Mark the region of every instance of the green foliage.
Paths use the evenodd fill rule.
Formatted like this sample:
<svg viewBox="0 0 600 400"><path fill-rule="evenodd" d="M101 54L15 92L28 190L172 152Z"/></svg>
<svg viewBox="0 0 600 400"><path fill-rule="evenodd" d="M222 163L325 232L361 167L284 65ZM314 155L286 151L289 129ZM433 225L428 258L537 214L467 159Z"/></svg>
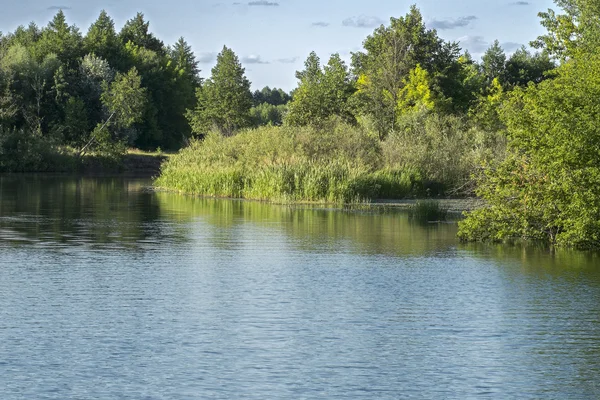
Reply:
<svg viewBox="0 0 600 400"><path fill-rule="evenodd" d="M547 29L549 33L540 36L535 40L530 43L532 47L544 50L554 57L563 61L569 58L575 54L578 44L576 38L580 37L581 29L579 25L581 15L581 11L579 5L580 1L574 0L555 0L555 3L565 11L565 14L556 14L555 10L549 9L545 12L541 12L537 14L541 19L541 25Z"/></svg>
<svg viewBox="0 0 600 400"><path fill-rule="evenodd" d="M305 62L305 70L297 72L296 75L299 80L299 85L294 94L293 100L288 104L289 108L285 121L288 125L299 126L324 123L330 118L335 116L351 122L353 118L348 107L348 101L354 90L347 67L338 54L332 55L327 65L321 68L320 61L316 53L312 52Z"/></svg>
<svg viewBox="0 0 600 400"><path fill-rule="evenodd" d="M108 61L109 65L120 66L120 59L122 56L122 44L117 35L113 21L103 9L97 20L92 24L83 40L83 45L86 53L94 55Z"/></svg>
<svg viewBox="0 0 600 400"><path fill-rule="evenodd" d="M34 52L38 61L45 59L48 55L52 54L56 55L61 62L67 65L73 65L79 57L83 56L83 43L81 35L77 27L68 25L63 11L60 9L51 22L41 32L39 39L35 45Z"/></svg>
<svg viewBox="0 0 600 400"><path fill-rule="evenodd" d="M197 101L196 109L188 111L187 117L194 133L198 135L206 134L213 127L225 134L230 135L236 130L250 125L250 109L252 105L252 95L250 91L250 83L245 75L245 70L241 65L238 58L231 49L224 47L217 57L217 64L212 70L211 77L196 91Z"/></svg>
<svg viewBox="0 0 600 400"><path fill-rule="evenodd" d="M482 58L482 67L483 73L486 78L488 83L491 83L494 79L498 79L500 82L504 82L506 65L506 54L500 45L498 40L495 40L493 44L487 49Z"/></svg>
<svg viewBox="0 0 600 400"><path fill-rule="evenodd" d="M428 73L417 64L415 68L409 72L409 77L405 80L403 88L399 90L396 112L399 118L406 113L413 112L422 108L432 110L435 106L434 100L430 89L431 85Z"/></svg>
<svg viewBox="0 0 600 400"><path fill-rule="evenodd" d="M501 150L488 151L489 147L485 145L485 134L477 129L472 128L465 118L450 115L446 116L431 112L426 109L420 109L404 115L398 122L397 129L389 135L382 144L385 165L397 170L410 170L419 171L425 189L430 189L431 194L442 194L459 189L467 195L471 187L471 174L476 171L480 163L485 160L494 159Z"/></svg>
<svg viewBox="0 0 600 400"><path fill-rule="evenodd" d="M237 197L277 201L307 201L345 203L377 197L384 193L396 197L404 197L412 191L413 174L381 169L381 152L378 140L361 130L342 123L330 123L323 129L308 127L266 127L245 131L231 137L226 137L214 132L207 135L203 141L195 141L163 165L161 175L156 182L159 187L190 193L221 197Z"/></svg>
<svg viewBox="0 0 600 400"><path fill-rule="evenodd" d="M253 103L255 107L261 104L266 103L274 106L285 105L291 100L291 96L287 93L281 89L275 88L271 89L268 85L261 90L256 90L253 94Z"/></svg>
<svg viewBox="0 0 600 400"><path fill-rule="evenodd" d="M265 102L251 108L250 111L250 117L252 121L252 125L258 127L256 126L272 125L277 126L282 125L287 109L287 105L273 105Z"/></svg>
<svg viewBox="0 0 600 400"><path fill-rule="evenodd" d="M131 42L133 45L138 46L157 53L157 54L164 55L165 49L163 42L156 38L149 30L149 22L144 20L144 13L138 12L135 17L127 21L119 34L120 41L125 44Z"/></svg>
<svg viewBox="0 0 600 400"><path fill-rule="evenodd" d="M88 115L84 101L80 98L70 97L67 101L65 108L64 130L63 131L64 138L67 143L80 147L84 145L82 139L86 138L90 130L90 125Z"/></svg>
<svg viewBox="0 0 600 400"><path fill-rule="evenodd" d="M409 215L412 220L424 223L444 221L446 218L448 211L446 208L442 207L438 201L430 200L424 200L418 201L410 208L410 213Z"/></svg>
<svg viewBox="0 0 600 400"><path fill-rule="evenodd" d="M55 145L85 146L93 136L91 130L99 124L103 125L110 115L101 97L112 84L118 74L125 75L135 67L141 80L141 87L147 92L141 117L127 127L117 127L111 119L111 137L120 140L126 137L130 143L140 148L152 149L158 146L169 149L179 148L192 133L185 116L186 110L194 107L196 103L195 91L200 82L196 61L189 45L181 38L172 48L168 48L149 31L149 24L140 13L125 24L120 34L116 34L113 20L103 10L83 38L77 27L69 25L63 12L59 11L46 27L40 29L33 23L26 27L20 27L0 39L0 122L3 126L26 131L34 130L44 136L60 139ZM85 113L80 108L83 101Z"/></svg>
<svg viewBox="0 0 600 400"><path fill-rule="evenodd" d="M353 100L357 115L370 115L377 125L377 130L382 138L396 129L397 107L401 91L409 80L410 71L414 71L418 64L432 79L431 87L438 99L451 98L457 91L457 82L461 79L462 67L458 62L459 50L457 43L446 43L438 37L436 31L426 29L422 16L416 6L412 6L409 13L404 17L390 19L390 25L377 28L372 35L368 36L363 43L364 52L354 53L352 57L353 74L358 77L357 86L358 90ZM463 93L457 96L457 101L465 96ZM449 101L450 109L455 106ZM458 108L465 108L458 104Z"/></svg>
<svg viewBox="0 0 600 400"><path fill-rule="evenodd" d="M74 166L71 159L57 151L51 139L40 136L39 132L13 129L7 129L0 126L0 172L25 172L66 171L73 170Z"/></svg>
<svg viewBox="0 0 600 400"><path fill-rule="evenodd" d="M136 69L132 68L128 73L124 74L117 73L114 81L109 84L104 81L103 88L103 92L101 96L101 101L106 108L108 113L113 116L111 124L118 129L128 128L141 119L143 110L146 102L146 92L145 88L141 87L141 79Z"/></svg>
<svg viewBox="0 0 600 400"><path fill-rule="evenodd" d="M501 121L499 113L506 98L506 94L498 78L494 78L491 83L486 92L479 96L476 102L469 111L469 116L474 125L488 132L495 132L502 131L505 127L503 122Z"/></svg>
<svg viewBox="0 0 600 400"><path fill-rule="evenodd" d="M522 47L511 56L506 63L505 74L506 84L514 86L525 86L530 82L539 83L549 77L549 71L553 70L556 66L547 53L538 53L532 54L523 47Z"/></svg>
<svg viewBox="0 0 600 400"><path fill-rule="evenodd" d="M195 82L196 84L200 84L201 80L199 76L200 70L198 66L198 62L195 57L190 45L186 42L184 38L180 37L176 43L169 50L169 55L175 64L177 70L180 75L184 75L188 80L188 82ZM194 85L190 85L192 89Z"/></svg>
<svg viewBox="0 0 600 400"><path fill-rule="evenodd" d="M124 74L117 73L114 81L109 84L105 80L102 84L101 100L107 117L105 121L98 123L91 133L88 142L80 149L80 156L92 150L110 158L116 158L124 153L126 149L125 142L132 142L130 127L142 118L147 99L145 88L141 88L141 80L136 69L132 68L128 73Z"/></svg>
<svg viewBox="0 0 600 400"><path fill-rule="evenodd" d="M509 145L509 155L505 161L488 168L478 187L478 194L487 201L488 207L470 214L461 225L460 236L466 240L495 240L534 239L557 245L587 248L600 246L600 170L597 162L600 152L599 112L597 99L600 95L600 58L596 53L580 59L572 59L558 69L556 78L514 92L508 105L502 113L508 129Z"/></svg>

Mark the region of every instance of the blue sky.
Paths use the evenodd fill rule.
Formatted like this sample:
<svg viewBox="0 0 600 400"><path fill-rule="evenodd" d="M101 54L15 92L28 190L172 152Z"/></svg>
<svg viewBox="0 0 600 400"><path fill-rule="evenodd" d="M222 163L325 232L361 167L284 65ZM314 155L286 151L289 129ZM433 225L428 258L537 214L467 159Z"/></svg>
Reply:
<svg viewBox="0 0 600 400"><path fill-rule="evenodd" d="M181 0L177 1L155 0L108 0L102 3L95 0L10 0L0 15L0 31L7 32L33 21L44 27L59 8L63 9L69 22L78 26L84 34L103 8L114 19L118 29L138 11L142 11L150 22L150 30L167 44L173 43L182 35L191 45L201 63L202 76L209 76L216 55L225 44L238 54L254 89L268 85L290 90L296 86L295 71L302 68L307 55L314 49L325 63L331 53L339 53L348 61L351 52L360 50L362 42L380 23L388 24L389 18L403 16L408 12L410 5L416 3L423 15L428 27L437 29L440 37L459 42L477 58L497 38L509 53L544 32L537 16L538 12L554 7L552 0L464 0L460 1L440 0L234 0Z"/></svg>

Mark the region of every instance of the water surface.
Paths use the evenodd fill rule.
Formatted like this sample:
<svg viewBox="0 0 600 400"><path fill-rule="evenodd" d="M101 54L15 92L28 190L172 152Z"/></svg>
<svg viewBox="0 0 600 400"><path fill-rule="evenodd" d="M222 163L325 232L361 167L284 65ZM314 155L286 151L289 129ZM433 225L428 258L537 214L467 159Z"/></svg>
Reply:
<svg viewBox="0 0 600 400"><path fill-rule="evenodd" d="M146 190L149 180L126 178L88 178L17 176L0 176L0 391L2 399L313 399L480 398L594 399L600 397L600 262L595 254L490 246L463 246L455 240L456 224L416 224L401 212L353 211L269 205L255 202L200 199Z"/></svg>

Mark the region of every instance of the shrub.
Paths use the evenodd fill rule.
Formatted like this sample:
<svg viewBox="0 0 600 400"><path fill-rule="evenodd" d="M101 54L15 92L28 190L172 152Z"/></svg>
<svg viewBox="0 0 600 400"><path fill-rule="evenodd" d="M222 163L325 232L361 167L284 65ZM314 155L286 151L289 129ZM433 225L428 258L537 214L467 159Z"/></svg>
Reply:
<svg viewBox="0 0 600 400"><path fill-rule="evenodd" d="M71 157L58 149L50 138L44 137L35 131L20 129L8 129L0 126L0 171L5 172L30 172L61 171L70 170L74 168Z"/></svg>
<svg viewBox="0 0 600 400"><path fill-rule="evenodd" d="M467 120L463 118L451 115L436 114L426 110L418 110L402 116L398 122L397 129L389 135L382 145L385 164L394 169L419 171L425 189L429 188L433 194L443 194L458 188L469 188L473 172L477 171L481 163L487 160L496 158L502 152L503 142L491 134L471 128ZM491 142L500 142L493 147L487 146Z"/></svg>

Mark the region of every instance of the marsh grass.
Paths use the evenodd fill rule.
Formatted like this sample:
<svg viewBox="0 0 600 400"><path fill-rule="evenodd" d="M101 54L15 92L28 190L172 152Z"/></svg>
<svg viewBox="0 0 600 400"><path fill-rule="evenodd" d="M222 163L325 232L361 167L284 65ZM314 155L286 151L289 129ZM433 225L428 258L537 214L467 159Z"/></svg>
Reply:
<svg viewBox="0 0 600 400"><path fill-rule="evenodd" d="M448 213L448 209L444 208L439 201L431 200L418 200L414 205L410 207L409 211L409 215L412 220L423 223L445 221Z"/></svg>
<svg viewBox="0 0 600 400"><path fill-rule="evenodd" d="M382 151L380 140L357 128L338 123L323 129L304 127L266 127L245 131L231 137L224 137L216 133L211 133L202 141L195 141L163 164L160 177L154 182L157 187L187 193L215 197L228 197L287 202L353 203L382 197L391 198L403 198L409 196L420 184L420 174L410 170L395 170L382 168Z"/></svg>

